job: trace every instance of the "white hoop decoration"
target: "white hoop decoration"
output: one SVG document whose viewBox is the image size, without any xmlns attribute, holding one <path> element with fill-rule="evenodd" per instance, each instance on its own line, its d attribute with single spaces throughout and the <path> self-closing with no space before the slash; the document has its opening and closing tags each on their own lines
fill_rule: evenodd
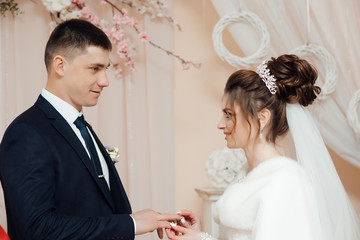
<svg viewBox="0 0 360 240">
<path fill-rule="evenodd" d="M 336 63 L 332 55 L 323 47 L 319 45 L 313 44 L 309 44 L 307 45 L 303 45 L 296 48 L 292 51 L 292 53 L 297 55 L 300 57 L 311 55 L 316 56 L 324 65 L 326 73 L 325 72 L 325 77 L 323 86 L 321 88 L 321 92 L 318 96 L 317 99 L 323 100 L 327 98 L 331 94 L 335 91 L 336 86 L 337 82 L 337 70 Z"/>
<path fill-rule="evenodd" d="M 358 140 L 360 140 L 360 124 L 358 119 L 357 110 L 357 105 L 360 100 L 360 90 L 358 90 L 352 97 L 349 103 L 347 111 L 347 117 L 349 125 L 350 125 L 356 134 Z"/>
<path fill-rule="evenodd" d="M 220 20 L 216 24 L 213 31 L 212 36 L 215 51 L 220 58 L 224 61 L 237 68 L 245 67 L 247 68 L 253 65 L 260 63 L 267 54 L 270 46 L 270 36 L 265 24 L 261 20 L 256 14 L 246 11 L 242 10 L 241 12 L 238 11 L 222 16 Z M 248 23 L 254 27 L 258 31 L 261 36 L 261 39 L 259 47 L 256 52 L 251 55 L 246 57 L 242 57 L 236 56 L 229 52 L 226 48 L 223 43 L 222 34 L 223 30 L 229 25 L 239 21 L 243 21 Z"/>
</svg>

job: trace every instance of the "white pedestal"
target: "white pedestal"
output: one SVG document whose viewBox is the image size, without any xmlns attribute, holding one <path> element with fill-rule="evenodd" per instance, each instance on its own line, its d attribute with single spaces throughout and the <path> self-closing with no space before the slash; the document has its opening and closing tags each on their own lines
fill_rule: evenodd
<svg viewBox="0 0 360 240">
<path fill-rule="evenodd" d="M 223 190 L 211 188 L 196 188 L 195 190 L 202 199 L 203 201 L 203 209 L 202 230 L 209 233 L 210 234 L 214 237 L 217 238 L 219 237 L 219 229 L 218 224 L 214 222 L 212 215 L 214 208 L 214 204 L 220 197 L 223 193 Z"/>
</svg>

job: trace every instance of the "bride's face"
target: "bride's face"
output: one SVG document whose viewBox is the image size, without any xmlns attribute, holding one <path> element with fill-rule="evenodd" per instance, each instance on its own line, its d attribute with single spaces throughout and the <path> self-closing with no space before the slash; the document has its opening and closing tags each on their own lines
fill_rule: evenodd
<svg viewBox="0 0 360 240">
<path fill-rule="evenodd" d="M 245 149 L 248 145 L 251 138 L 250 133 L 250 123 L 245 117 L 239 105 L 235 105 L 232 109 L 225 98 L 223 101 L 223 113 L 220 121 L 218 124 L 218 128 L 223 131 L 225 135 L 225 139 L 227 142 L 227 148 L 241 148 Z"/>
</svg>

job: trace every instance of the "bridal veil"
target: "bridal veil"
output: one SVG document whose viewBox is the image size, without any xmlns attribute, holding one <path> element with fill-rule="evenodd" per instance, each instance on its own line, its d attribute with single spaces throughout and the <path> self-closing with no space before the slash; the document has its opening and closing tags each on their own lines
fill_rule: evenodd
<svg viewBox="0 0 360 240">
<path fill-rule="evenodd" d="M 325 239 L 334 240 L 360 240 L 360 233 L 359 220 L 338 175 L 329 153 L 317 127 L 309 111 L 299 104 L 287 104 L 286 110 L 286 114 L 290 132 L 292 136 L 295 145 L 297 160 L 303 167 L 308 175 L 313 186 L 316 194 L 318 210 L 322 229 L 318 229 L 326 234 Z"/>
</svg>

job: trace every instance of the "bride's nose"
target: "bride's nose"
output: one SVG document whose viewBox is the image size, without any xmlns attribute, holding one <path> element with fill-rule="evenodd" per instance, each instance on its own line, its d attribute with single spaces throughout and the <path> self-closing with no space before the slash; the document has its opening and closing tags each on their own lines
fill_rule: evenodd
<svg viewBox="0 0 360 240">
<path fill-rule="evenodd" d="M 225 127 L 224 118 L 222 117 L 219 122 L 218 121 L 217 127 L 219 130 L 223 130 Z"/>
</svg>

